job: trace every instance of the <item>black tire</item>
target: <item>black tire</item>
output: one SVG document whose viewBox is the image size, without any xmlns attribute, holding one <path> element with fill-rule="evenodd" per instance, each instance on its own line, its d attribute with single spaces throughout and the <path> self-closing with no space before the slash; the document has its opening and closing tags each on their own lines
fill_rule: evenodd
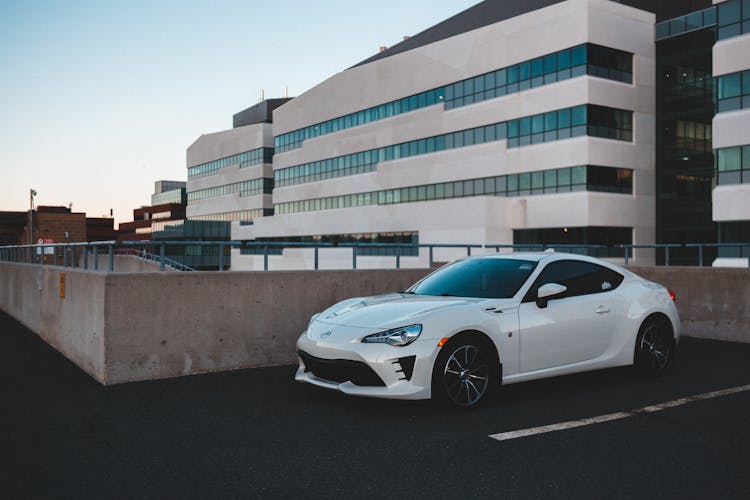
<svg viewBox="0 0 750 500">
<path fill-rule="evenodd" d="M 495 381 L 495 370 L 493 364 L 494 358 L 485 343 L 470 337 L 453 339 L 443 347 L 438 355 L 433 369 L 432 384 L 432 399 L 442 405 L 467 408 L 475 406 L 486 399 Z"/>
<path fill-rule="evenodd" d="M 668 367 L 674 354 L 675 344 L 670 323 L 664 318 L 648 318 L 640 327 L 635 347 L 634 365 L 640 373 L 650 376 L 660 376 Z"/>
</svg>

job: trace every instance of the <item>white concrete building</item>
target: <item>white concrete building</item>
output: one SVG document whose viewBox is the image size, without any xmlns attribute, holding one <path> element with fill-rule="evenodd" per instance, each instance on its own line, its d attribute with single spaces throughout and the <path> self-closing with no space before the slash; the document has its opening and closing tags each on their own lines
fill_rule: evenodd
<svg viewBox="0 0 750 500">
<path fill-rule="evenodd" d="M 240 224 L 249 223 L 256 219 L 272 213 L 273 173 L 272 169 L 273 141 L 271 122 L 273 110 L 289 99 L 273 99 L 264 101 L 241 112 L 234 116 L 234 128 L 228 130 L 202 135 L 187 149 L 188 190 L 187 218 L 197 220 L 232 221 Z"/>
<path fill-rule="evenodd" d="M 237 230 L 238 239 L 305 237 L 354 237 L 359 241 L 412 241 L 422 243 L 623 243 L 654 242 L 654 14 L 605 0 L 568 0 L 355 66 L 332 77 L 278 109 L 274 114 L 275 158 L 274 216 Z M 330 127 L 330 132 L 300 140 L 289 138 L 308 127 Z M 417 105 L 404 112 L 404 97 Z M 347 116 L 365 110 L 370 116 Z M 401 113 L 387 108 L 401 104 Z"/>
<path fill-rule="evenodd" d="M 188 151 L 188 170 L 206 162 L 259 147 L 275 148 L 272 164 L 264 164 L 258 177 L 274 177 L 273 191 L 255 199 L 266 212 L 232 227 L 232 239 L 263 242 L 404 243 L 607 245 L 595 253 L 612 259 L 623 255 L 616 245 L 716 241 L 719 226 L 711 220 L 711 187 L 714 180 L 711 121 L 723 98 L 714 103 L 711 77 L 750 69 L 743 0 L 728 0 L 732 7 L 712 6 L 711 0 L 669 1 L 631 0 L 487 0 L 333 76 L 274 110 L 272 124 L 252 125 L 201 137 Z M 206 190 L 249 178 L 228 168 L 218 174 L 189 180 L 189 218 L 240 210 L 243 197 L 225 189 Z M 749 220 L 746 189 L 722 174 L 719 164 L 719 185 L 714 192 L 714 221 Z M 746 111 L 717 111 L 713 149 L 750 145 L 739 123 Z M 270 257 L 273 268 L 313 267 L 312 250 L 290 249 Z M 320 267 L 350 266 L 352 250 L 340 248 L 320 252 Z M 233 269 L 263 267 L 263 257 L 251 250 L 233 251 Z M 364 256 L 358 266 L 392 265 L 394 257 Z M 425 248 L 402 259 L 401 265 L 425 265 L 427 258 Z M 641 264 L 664 258 L 652 250 L 636 250 L 633 258 Z M 434 260 L 444 260 L 464 254 L 466 250 L 439 250 Z M 740 73 L 740 88 L 750 90 L 750 73 Z M 729 226 L 750 240 L 750 230 Z M 739 105 L 750 101 L 740 90 Z M 721 39 L 711 51 L 717 32 Z"/>
<path fill-rule="evenodd" d="M 713 191 L 713 219 L 719 223 L 720 236 L 724 242 L 746 242 L 750 235 L 750 1 L 729 0 L 713 2 L 718 5 L 718 40 L 713 49 L 713 72 L 717 86 L 717 113 L 713 120 L 713 144 L 717 165 L 716 187 Z"/>
</svg>

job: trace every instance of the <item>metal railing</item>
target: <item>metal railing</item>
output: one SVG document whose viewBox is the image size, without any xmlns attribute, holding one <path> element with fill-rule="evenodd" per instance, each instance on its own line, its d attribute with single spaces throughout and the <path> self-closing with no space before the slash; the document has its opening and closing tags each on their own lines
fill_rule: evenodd
<svg viewBox="0 0 750 500">
<path fill-rule="evenodd" d="M 99 256 L 107 256 L 107 271 L 114 272 L 115 256 L 131 255 L 158 264 L 160 271 L 165 271 L 167 267 L 180 271 L 195 271 L 194 267 L 189 266 L 175 258 L 167 256 L 167 247 L 194 247 L 218 249 L 215 268 L 224 271 L 227 263 L 225 254 L 228 249 L 237 249 L 263 258 L 263 270 L 269 270 L 269 257 L 280 254 L 283 249 L 292 248 L 313 249 L 313 269 L 320 270 L 320 249 L 351 248 L 351 269 L 358 269 L 358 258 L 371 256 L 395 258 L 395 267 L 400 269 L 402 257 L 420 257 L 422 249 L 426 249 L 429 267 L 433 267 L 435 262 L 435 251 L 442 249 L 465 249 L 465 255 L 470 256 L 474 250 L 515 251 L 544 251 L 549 249 L 604 258 L 622 259 L 627 266 L 637 250 L 653 250 L 655 259 L 666 266 L 675 265 L 703 266 L 716 255 L 730 257 L 750 258 L 750 243 L 630 244 L 614 245 L 556 244 L 427 244 L 405 243 L 347 243 L 226 241 L 132 241 L 124 242 L 93 242 L 0 246 L 0 261 L 50 265 L 99 270 Z M 380 250 L 387 255 L 376 255 Z M 93 257 L 91 267 L 88 257 Z"/>
<path fill-rule="evenodd" d="M 120 256 L 127 256 L 134 257 L 140 260 L 159 264 L 163 261 L 166 267 L 179 271 L 195 271 L 195 269 L 175 260 L 148 252 L 146 250 L 133 248 L 133 249 L 115 249 L 115 255 Z"/>
</svg>

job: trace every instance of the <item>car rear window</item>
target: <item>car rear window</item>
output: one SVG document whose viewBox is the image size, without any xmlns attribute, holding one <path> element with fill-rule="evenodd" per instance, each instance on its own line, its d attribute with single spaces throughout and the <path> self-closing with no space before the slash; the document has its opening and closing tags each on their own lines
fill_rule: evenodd
<svg viewBox="0 0 750 500">
<path fill-rule="evenodd" d="M 442 268 L 424 279 L 407 291 L 421 295 L 471 297 L 484 298 L 512 298 L 529 277 L 536 267 L 537 262 L 517 259 L 484 258 L 462 260 Z"/>
</svg>

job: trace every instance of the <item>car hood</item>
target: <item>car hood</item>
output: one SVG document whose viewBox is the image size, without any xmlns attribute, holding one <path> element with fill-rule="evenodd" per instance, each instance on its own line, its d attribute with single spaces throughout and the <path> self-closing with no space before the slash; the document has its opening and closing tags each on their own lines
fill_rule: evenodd
<svg viewBox="0 0 750 500">
<path fill-rule="evenodd" d="M 333 325 L 348 326 L 362 328 L 390 328 L 408 325 L 417 322 L 426 315 L 439 311 L 479 303 L 488 299 L 470 298 L 426 296 L 401 293 L 388 294 L 364 298 L 351 299 L 338 303 L 324 311 L 314 319 L 317 321 Z"/>
</svg>

